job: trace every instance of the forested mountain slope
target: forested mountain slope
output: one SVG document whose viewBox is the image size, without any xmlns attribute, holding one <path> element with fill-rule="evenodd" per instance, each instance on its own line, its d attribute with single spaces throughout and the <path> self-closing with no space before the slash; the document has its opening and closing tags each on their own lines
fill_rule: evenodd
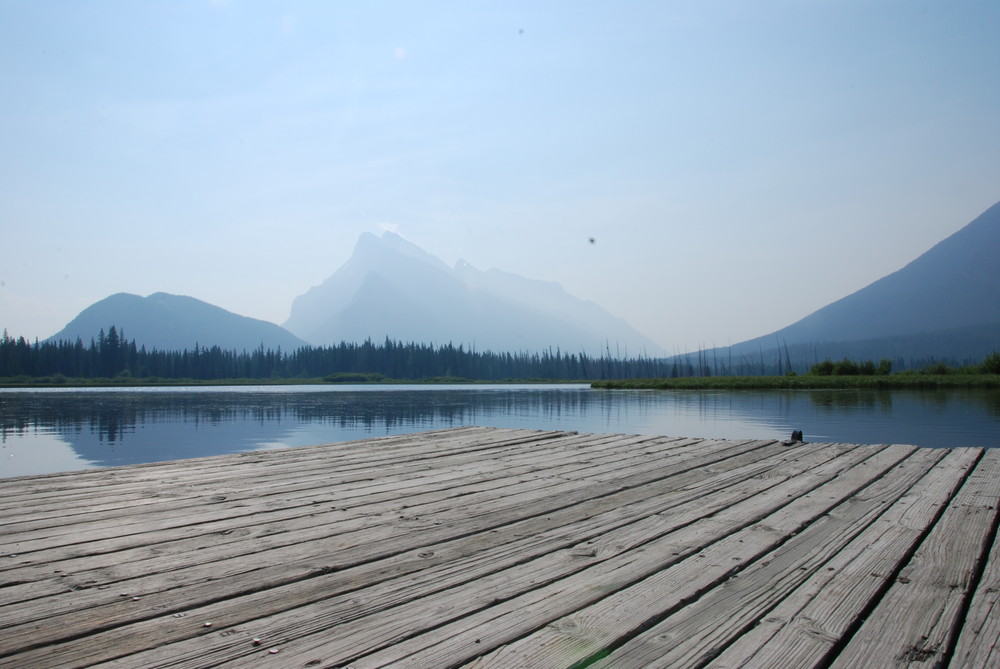
<svg viewBox="0 0 1000 669">
<path fill-rule="evenodd" d="M 262 346 L 266 349 L 282 349 L 288 352 L 306 343 L 273 323 L 238 315 L 192 297 L 174 295 L 160 292 L 144 297 L 127 293 L 117 293 L 95 303 L 81 312 L 62 330 L 51 337 L 53 341 L 80 339 L 86 344 L 113 325 L 123 337 L 149 349 L 168 350 L 194 349 L 195 344 L 206 347 L 217 346 L 226 350 L 252 350 Z"/>
</svg>

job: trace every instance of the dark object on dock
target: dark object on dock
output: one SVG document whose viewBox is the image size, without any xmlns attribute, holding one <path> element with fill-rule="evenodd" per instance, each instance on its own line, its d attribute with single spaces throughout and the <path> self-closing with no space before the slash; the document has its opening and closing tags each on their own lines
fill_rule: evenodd
<svg viewBox="0 0 1000 669">
<path fill-rule="evenodd" d="M 790 439 L 782 442 L 785 445 L 791 445 L 799 442 L 804 443 L 803 438 L 803 434 L 801 430 L 796 430 L 791 433 Z"/>
</svg>

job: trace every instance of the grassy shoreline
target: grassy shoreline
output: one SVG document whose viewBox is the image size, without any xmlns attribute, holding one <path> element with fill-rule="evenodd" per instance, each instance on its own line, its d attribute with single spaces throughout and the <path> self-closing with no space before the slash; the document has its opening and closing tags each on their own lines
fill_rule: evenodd
<svg viewBox="0 0 1000 669">
<path fill-rule="evenodd" d="M 907 373 L 882 376 L 779 376 L 658 378 L 594 381 L 591 387 L 599 389 L 691 390 L 795 389 L 807 390 L 814 389 L 888 389 L 951 388 L 1000 388 L 1000 375 L 992 374 L 911 374 Z"/>
</svg>

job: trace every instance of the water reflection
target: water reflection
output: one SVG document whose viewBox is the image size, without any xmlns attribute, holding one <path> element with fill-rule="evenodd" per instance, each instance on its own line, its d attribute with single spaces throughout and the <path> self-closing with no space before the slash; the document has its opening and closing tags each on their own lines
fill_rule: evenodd
<svg viewBox="0 0 1000 669">
<path fill-rule="evenodd" d="M 584 386 L 510 386 L 324 387 L 287 387 L 29 391 L 0 391 L 0 438 L 4 456 L 0 476 L 7 476 L 212 455 L 266 448 L 296 446 L 466 425 L 729 438 L 786 438 L 794 428 L 804 430 L 807 442 L 908 443 L 925 446 L 1000 445 L 1000 391 L 683 391 L 596 391 Z"/>
<path fill-rule="evenodd" d="M 880 411 L 886 413 L 891 413 L 893 395 L 892 391 L 877 390 L 873 391 L 845 390 L 841 391 L 818 390 L 811 392 L 809 396 L 813 403 L 820 409 L 837 412 L 858 410 L 867 411 Z"/>
</svg>

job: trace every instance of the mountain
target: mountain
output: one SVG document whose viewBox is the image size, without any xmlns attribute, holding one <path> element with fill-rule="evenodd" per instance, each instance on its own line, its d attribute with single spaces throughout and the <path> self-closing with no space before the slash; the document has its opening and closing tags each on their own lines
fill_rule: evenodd
<svg viewBox="0 0 1000 669">
<path fill-rule="evenodd" d="M 295 299 L 285 328 L 314 345 L 326 345 L 344 341 L 385 340 L 462 345 L 480 350 L 507 351 L 539 351 L 558 348 L 564 352 L 599 354 L 608 346 L 613 353 L 659 356 L 663 349 L 624 322 L 592 303 L 574 298 L 557 283 L 532 280 L 493 269 L 483 272 L 460 260 L 455 269 L 394 233 L 386 232 L 380 238 L 367 232 L 360 237 L 350 259 L 328 279 Z"/>
<path fill-rule="evenodd" d="M 796 356 L 810 360 L 828 357 L 948 359 L 963 362 L 971 362 L 1000 347 L 1000 203 L 997 203 L 963 228 L 942 241 L 904 267 L 774 333 L 734 345 L 731 350 L 733 356 L 761 354 L 780 349 L 794 361 Z"/>
<path fill-rule="evenodd" d="M 106 333 L 112 324 L 129 340 L 135 340 L 137 345 L 148 349 L 169 350 L 192 349 L 196 344 L 210 347 L 216 345 L 225 350 L 253 350 L 263 345 L 265 349 L 295 350 L 306 343 L 273 323 L 241 316 L 191 297 L 174 295 L 160 292 L 146 297 L 125 293 L 114 294 L 86 308 L 62 330 L 49 339 L 54 341 L 63 340 L 75 341 L 79 337 L 86 345 L 92 339 L 96 339 L 102 328 Z"/>
</svg>

